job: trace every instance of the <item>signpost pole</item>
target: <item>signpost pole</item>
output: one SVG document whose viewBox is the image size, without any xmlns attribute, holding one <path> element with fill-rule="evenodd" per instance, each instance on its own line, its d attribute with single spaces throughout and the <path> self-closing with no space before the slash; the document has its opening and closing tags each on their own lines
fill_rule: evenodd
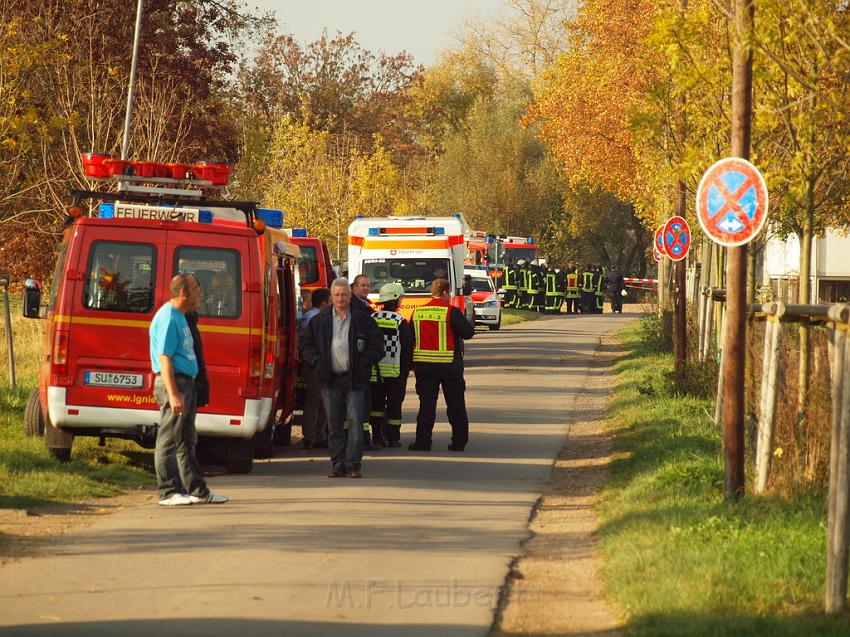
<svg viewBox="0 0 850 637">
<path fill-rule="evenodd" d="M 674 304 L 674 334 L 675 370 L 677 382 L 681 385 L 685 376 L 687 337 L 687 322 L 686 275 L 686 260 L 682 259 L 673 264 L 674 272 L 673 300 Z M 679 179 L 677 183 L 676 215 L 685 219 L 686 197 L 685 183 Z"/>
<path fill-rule="evenodd" d="M 724 348 L 724 368 L 720 371 L 725 381 L 723 410 L 725 467 L 725 495 L 727 499 L 738 500 L 744 493 L 744 408 L 746 325 L 747 248 L 746 244 L 729 248 L 727 262 L 727 318 Z M 733 60 L 732 121 L 731 144 L 732 155 L 748 160 L 750 155 L 752 103 L 752 70 L 753 60 L 751 46 L 755 9 L 755 0 L 735 0 L 735 25 L 736 37 Z"/>
</svg>

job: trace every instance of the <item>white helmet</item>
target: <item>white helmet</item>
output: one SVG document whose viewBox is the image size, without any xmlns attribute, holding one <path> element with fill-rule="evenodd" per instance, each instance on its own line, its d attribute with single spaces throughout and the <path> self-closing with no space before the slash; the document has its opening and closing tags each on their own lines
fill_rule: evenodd
<svg viewBox="0 0 850 637">
<path fill-rule="evenodd" d="M 524 259 L 520 259 L 516 262 L 518 266 L 522 266 L 526 264 L 526 260 Z"/>
<path fill-rule="evenodd" d="M 547 267 L 547 263 L 546 259 L 540 259 L 539 261 L 539 265 L 545 267 Z"/>
<path fill-rule="evenodd" d="M 395 283 L 386 283 L 380 289 L 378 302 L 381 303 L 401 299 L 404 295 L 404 290 L 401 284 Z"/>
<path fill-rule="evenodd" d="M 531 265 L 536 266 L 540 265 L 539 264 L 539 260 L 537 259 L 535 259 L 531 261 Z"/>
</svg>

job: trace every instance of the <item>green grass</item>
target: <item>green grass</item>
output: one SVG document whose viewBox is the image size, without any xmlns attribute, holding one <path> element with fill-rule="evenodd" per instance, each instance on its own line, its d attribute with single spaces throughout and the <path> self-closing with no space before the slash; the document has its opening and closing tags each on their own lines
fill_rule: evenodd
<svg viewBox="0 0 850 637">
<path fill-rule="evenodd" d="M 527 310 L 502 308 L 502 325 L 504 326 L 517 324 L 526 321 L 539 319 L 543 315 L 537 312 Z"/>
<path fill-rule="evenodd" d="M 789 499 L 745 497 L 740 503 L 727 503 L 724 499 L 721 436 L 712 423 L 713 402 L 669 393 L 667 380 L 672 369 L 672 356 L 651 351 L 641 342 L 639 326 L 622 333 L 628 355 L 617 363 L 618 380 L 608 422 L 614 434 L 615 459 L 598 508 L 601 518 L 600 533 L 606 591 L 627 617 L 627 634 L 640 636 L 797 635 L 849 635 L 850 625 L 846 617 L 835 621 L 822 615 L 825 565 L 826 510 L 824 494 L 802 494 Z"/>
<path fill-rule="evenodd" d="M 23 414 L 28 398 L 36 383 L 35 367 L 39 358 L 41 321 L 28 321 L 16 318 L 13 328 L 15 344 L 18 389 L 11 389 L 8 383 L 8 368 L 0 363 L 0 479 L 0 508 L 25 508 L 40 504 L 79 501 L 85 499 L 115 495 L 132 488 L 153 484 L 153 453 L 142 449 L 133 442 L 107 439 L 106 447 L 98 447 L 96 438 L 78 438 L 74 440 L 71 463 L 60 463 L 48 455 L 42 438 L 30 438 L 25 435 L 23 425 Z M 6 361 L 5 334 L 0 320 L 0 357 Z"/>
</svg>

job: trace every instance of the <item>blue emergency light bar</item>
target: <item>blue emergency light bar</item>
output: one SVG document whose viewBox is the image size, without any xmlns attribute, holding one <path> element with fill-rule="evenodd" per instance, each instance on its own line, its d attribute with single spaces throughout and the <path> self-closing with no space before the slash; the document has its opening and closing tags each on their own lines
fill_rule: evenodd
<svg viewBox="0 0 850 637">
<path fill-rule="evenodd" d="M 283 228 L 283 212 L 279 210 L 258 208 L 256 212 L 256 217 L 264 222 L 267 226 L 280 229 Z"/>
<path fill-rule="evenodd" d="M 98 218 L 114 218 L 114 203 L 102 202 L 98 206 Z"/>
<path fill-rule="evenodd" d="M 293 228 L 291 232 L 292 232 L 291 236 L 294 238 L 307 238 L 309 235 L 308 229 L 304 228 Z"/>
<path fill-rule="evenodd" d="M 199 222 L 202 223 L 212 224 L 214 219 L 214 215 L 212 211 L 208 210 L 199 210 Z"/>
<path fill-rule="evenodd" d="M 445 228 L 443 227 L 435 227 L 434 230 L 434 234 L 437 235 L 445 235 Z"/>
</svg>

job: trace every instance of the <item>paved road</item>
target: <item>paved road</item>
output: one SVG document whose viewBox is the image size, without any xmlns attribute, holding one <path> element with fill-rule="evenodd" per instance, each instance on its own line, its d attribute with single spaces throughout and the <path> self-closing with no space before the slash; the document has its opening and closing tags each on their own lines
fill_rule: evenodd
<svg viewBox="0 0 850 637">
<path fill-rule="evenodd" d="M 286 449 L 275 460 L 256 464 L 252 475 L 213 477 L 211 486 L 234 500 L 226 505 L 165 509 L 152 502 L 98 520 L 93 526 L 63 538 L 54 555 L 15 562 L 0 568 L 0 635 L 144 635 L 233 635 L 458 636 L 487 635 L 511 560 L 527 535 L 527 521 L 567 432 L 576 393 L 582 390 L 588 371 L 587 365 L 603 332 L 624 326 L 630 315 L 546 318 L 494 332 L 480 332 L 470 344 L 467 360 L 467 400 L 472 427 L 468 452 L 460 456 L 444 450 L 450 438 L 444 412 L 439 412 L 433 453 L 381 450 L 364 458 L 364 480 L 326 479 L 327 459 Z M 415 394 L 410 388 L 404 423 L 414 422 Z M 410 441 L 413 426 L 405 424 L 403 438 Z"/>
</svg>

